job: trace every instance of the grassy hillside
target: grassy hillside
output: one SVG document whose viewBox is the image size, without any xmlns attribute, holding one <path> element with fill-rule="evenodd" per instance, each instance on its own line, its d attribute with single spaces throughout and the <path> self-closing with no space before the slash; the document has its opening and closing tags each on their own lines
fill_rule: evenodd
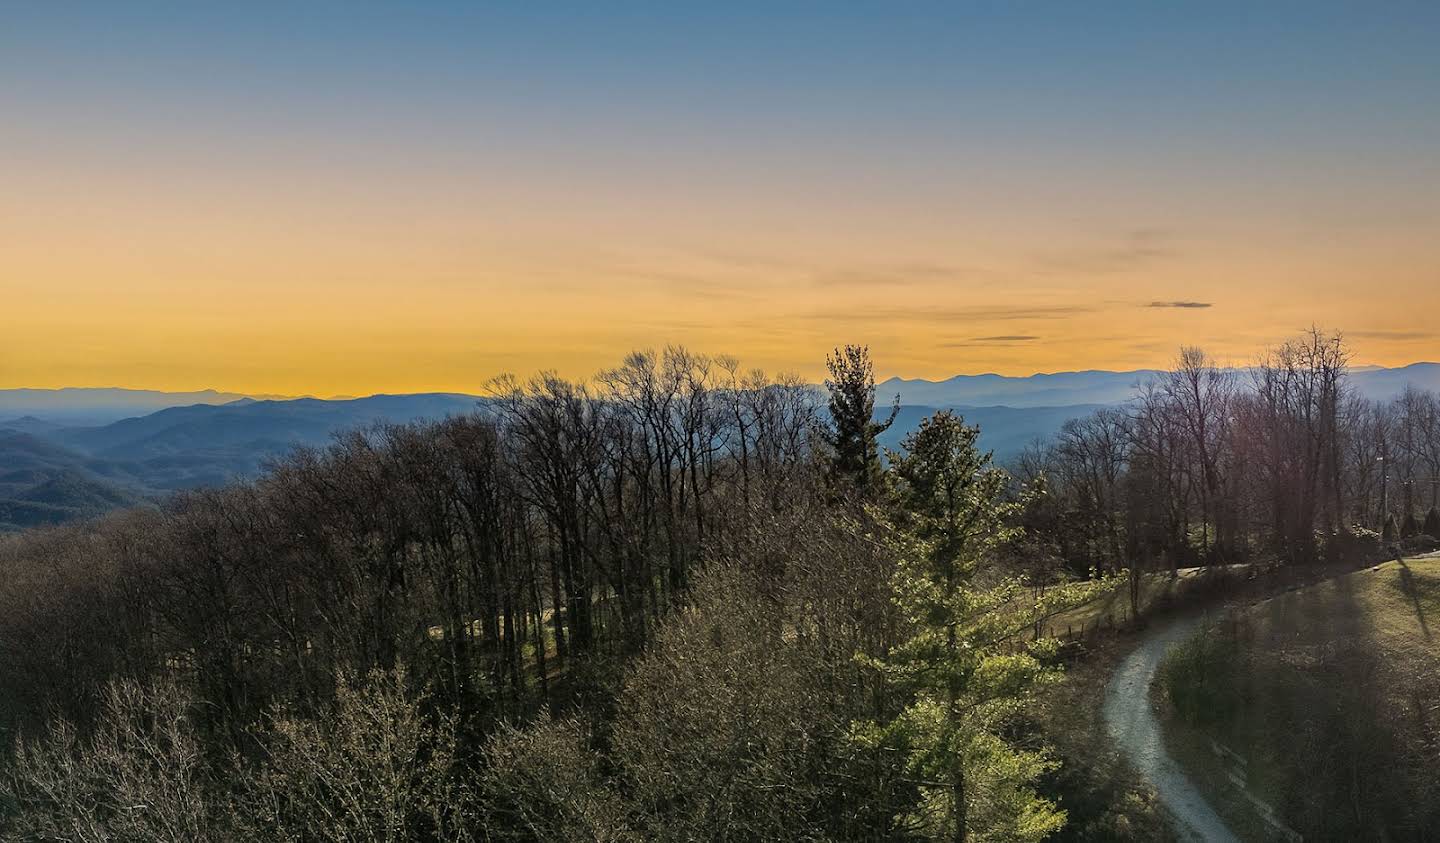
<svg viewBox="0 0 1440 843">
<path fill-rule="evenodd" d="M 1440 558 L 1388 563 L 1287 593 L 1242 610 L 1173 654 L 1162 669 L 1161 687 L 1170 715 L 1172 751 L 1208 786 L 1239 826 L 1269 837 L 1279 826 L 1260 818 L 1269 805 L 1277 822 L 1313 840 L 1434 839 L 1440 830 L 1440 656 Z"/>
</svg>

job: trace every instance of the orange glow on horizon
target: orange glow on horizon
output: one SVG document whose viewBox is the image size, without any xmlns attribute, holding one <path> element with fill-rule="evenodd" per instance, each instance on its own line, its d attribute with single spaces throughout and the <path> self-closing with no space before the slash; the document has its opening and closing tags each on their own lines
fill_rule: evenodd
<svg viewBox="0 0 1440 843">
<path fill-rule="evenodd" d="M 1223 231 L 1196 238 L 1096 225 L 1083 237 L 1043 217 L 1011 228 L 960 218 L 953 227 L 978 233 L 947 243 L 933 221 L 906 228 L 831 206 L 751 222 L 745 209 L 678 207 L 657 201 L 646 222 L 609 219 L 593 233 L 505 213 L 482 203 L 416 223 L 382 204 L 348 207 L 290 201 L 275 187 L 274 214 L 214 199 L 138 207 L 133 195 L 75 203 L 63 195 L 46 207 L 1 198 L 0 276 L 0 388 L 111 385 L 172 390 L 213 388 L 246 393 L 313 394 L 478 390 L 494 374 L 552 369 L 581 378 L 615 362 L 627 351 L 678 342 L 707 353 L 735 354 L 747 365 L 820 377 L 826 350 L 844 341 L 870 344 L 882 374 L 934 378 L 984 372 L 1017 375 L 1091 368 L 1130 369 L 1165 365 L 1181 344 L 1201 344 L 1221 359 L 1247 363 L 1263 347 L 1314 323 L 1347 331 L 1358 362 L 1397 365 L 1440 356 L 1431 314 L 1440 312 L 1440 288 L 1424 269 L 1440 264 L 1440 247 L 1418 229 L 1378 263 L 1378 244 L 1346 239 L 1258 248 Z M 646 248 L 651 241 L 698 244 L 664 251 Z"/>
</svg>

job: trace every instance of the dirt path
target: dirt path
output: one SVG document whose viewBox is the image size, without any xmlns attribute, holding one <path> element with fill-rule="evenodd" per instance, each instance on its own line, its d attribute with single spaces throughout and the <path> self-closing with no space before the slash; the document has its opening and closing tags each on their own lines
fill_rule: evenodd
<svg viewBox="0 0 1440 843">
<path fill-rule="evenodd" d="M 1194 632 L 1201 620 L 1198 615 L 1160 624 L 1144 632 L 1140 645 L 1121 662 L 1106 687 L 1103 716 L 1110 734 L 1127 758 L 1156 792 L 1179 826 L 1176 830 L 1183 836 L 1204 841 L 1239 841 L 1199 792 L 1181 768 L 1165 751 L 1160 725 L 1151 707 L 1149 688 L 1159 665 L 1168 650 Z"/>
</svg>

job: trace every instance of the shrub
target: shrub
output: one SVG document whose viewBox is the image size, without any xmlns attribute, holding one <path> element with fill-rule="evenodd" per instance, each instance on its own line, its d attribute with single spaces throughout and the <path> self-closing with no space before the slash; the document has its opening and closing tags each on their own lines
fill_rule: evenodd
<svg viewBox="0 0 1440 843">
<path fill-rule="evenodd" d="M 1420 533 L 1404 540 L 1401 544 L 1404 551 L 1411 554 L 1419 554 L 1432 552 L 1440 548 L 1440 540 L 1426 533 Z"/>
<path fill-rule="evenodd" d="M 84 737 L 65 719 L 53 721 L 44 739 L 17 742 L 15 756 L 0 781 L 0 794 L 14 806 L 8 828 L 0 828 L 4 838 L 101 842 L 120 840 L 187 841 L 226 838 L 225 814 L 191 720 L 188 696 L 177 684 L 163 681 L 149 686 L 121 680 L 107 686 L 102 695 L 102 710 L 92 735 Z"/>
<path fill-rule="evenodd" d="M 1400 528 L 1400 536 L 1403 538 L 1410 538 L 1420 533 L 1420 526 L 1413 513 L 1407 511 Z"/>
<path fill-rule="evenodd" d="M 1161 664 L 1159 675 L 1161 684 L 1179 716 L 1188 723 L 1199 725 L 1228 722 L 1235 713 L 1236 699 L 1233 688 L 1240 656 L 1238 645 L 1233 637 L 1214 630 L 1205 630 L 1174 648 Z"/>
<path fill-rule="evenodd" d="M 1379 555 L 1382 545 L 1380 534 L 1366 528 L 1356 525 L 1323 536 L 1324 559 L 1328 562 L 1336 564 L 1354 564 L 1370 560 Z"/>
<path fill-rule="evenodd" d="M 815 663 L 795 641 L 785 641 L 780 610 L 746 590 L 737 572 L 718 567 L 706 573 L 697 586 L 691 607 L 668 621 L 651 651 L 636 667 L 623 691 L 614 739 L 615 760 L 651 836 L 669 836 L 678 839 L 801 839 L 815 835 L 812 809 L 825 798 L 827 770 L 835 768 L 826 752 L 842 732 L 815 680 Z"/>
<path fill-rule="evenodd" d="M 578 719 L 552 717 L 547 711 L 525 729 L 504 723 L 485 745 L 480 785 L 492 834 L 498 839 L 537 841 L 564 840 L 616 841 L 640 839 L 629 831 L 626 802 L 604 779 L 600 755 L 591 750 L 591 731 Z"/>
<path fill-rule="evenodd" d="M 1424 522 L 1423 532 L 1428 535 L 1435 537 L 1440 538 L 1440 510 L 1433 506 L 1426 515 Z"/>
<path fill-rule="evenodd" d="M 363 678 L 341 673 L 330 717 L 323 720 L 303 718 L 284 708 L 271 711 L 268 730 L 257 737 L 264 750 L 263 762 L 242 781 L 236 820 L 251 839 L 329 841 L 473 840 L 477 817 L 472 794 L 460 781 L 453 721 L 448 716 L 424 713 L 425 693 L 411 693 L 404 668 L 374 671 Z"/>
</svg>

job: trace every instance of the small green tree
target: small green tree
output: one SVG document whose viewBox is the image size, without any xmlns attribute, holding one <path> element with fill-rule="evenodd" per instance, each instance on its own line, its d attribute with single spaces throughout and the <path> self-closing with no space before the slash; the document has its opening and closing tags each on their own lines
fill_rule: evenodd
<svg viewBox="0 0 1440 843">
<path fill-rule="evenodd" d="M 894 581 L 895 599 L 909 625 L 910 635 L 884 660 L 871 662 L 905 693 L 908 703 L 889 723 L 862 723 L 854 730 L 858 741 L 871 745 L 889 743 L 907 752 L 910 772 L 923 795 L 909 820 L 919 832 L 936 839 L 1040 840 L 1064 825 L 1065 812 L 1036 792 L 1032 783 L 1055 764 L 1043 750 L 1019 748 L 1005 741 L 1001 731 L 1039 686 L 1058 679 L 1058 669 L 1051 664 L 1056 642 L 1043 640 L 1019 646 L 1035 618 L 1063 603 L 1079 604 L 1105 586 L 1099 583 L 1055 587 L 1036 597 L 1018 577 L 982 587 L 975 576 L 981 562 L 1016 536 L 1012 522 L 1023 504 L 1002 501 L 1008 479 L 976 445 L 978 430 L 947 411 L 925 420 L 903 443 L 903 452 L 890 454 L 896 533 L 891 537 L 900 562 Z"/>
<path fill-rule="evenodd" d="M 1440 539 L 1440 510 L 1433 506 L 1426 515 L 1424 523 L 1423 532 L 1435 538 Z"/>
<path fill-rule="evenodd" d="M 1410 538 L 1420 533 L 1421 529 L 1419 524 L 1412 511 L 1407 511 L 1400 528 L 1400 534 L 1402 538 Z"/>
<path fill-rule="evenodd" d="M 889 416 L 884 422 L 875 422 L 875 390 L 872 361 L 867 347 L 847 344 L 843 349 L 835 349 L 827 358 L 828 377 L 825 384 L 829 393 L 828 406 L 831 426 L 821 433 L 831 447 L 830 472 L 832 482 L 853 488 L 864 498 L 873 499 L 881 489 L 882 470 L 877 437 L 892 425 L 899 409 L 898 396 Z"/>
</svg>

